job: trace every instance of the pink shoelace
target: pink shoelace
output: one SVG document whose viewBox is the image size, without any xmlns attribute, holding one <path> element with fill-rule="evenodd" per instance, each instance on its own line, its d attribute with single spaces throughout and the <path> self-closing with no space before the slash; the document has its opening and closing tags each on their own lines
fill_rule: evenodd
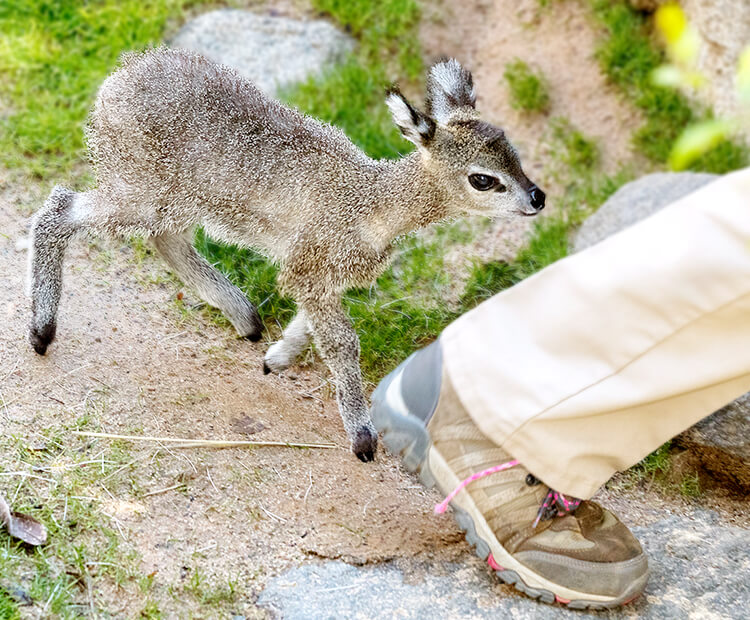
<svg viewBox="0 0 750 620">
<path fill-rule="evenodd" d="M 546 496 L 540 507 L 532 527 L 536 527 L 540 521 L 550 519 L 556 516 L 563 516 L 571 513 L 580 506 L 582 500 L 576 498 L 568 497 L 549 488 Z M 512 460 L 473 474 L 460 482 L 454 490 L 441 502 L 435 506 L 435 513 L 440 514 L 445 512 L 449 504 L 461 490 L 469 484 L 486 476 L 509 469 L 519 464 L 519 460 Z"/>
</svg>

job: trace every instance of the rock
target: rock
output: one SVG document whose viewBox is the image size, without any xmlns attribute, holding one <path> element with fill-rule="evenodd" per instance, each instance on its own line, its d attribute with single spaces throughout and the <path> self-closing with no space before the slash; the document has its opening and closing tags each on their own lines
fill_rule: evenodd
<svg viewBox="0 0 750 620">
<path fill-rule="evenodd" d="M 674 439 L 677 444 L 690 450 L 696 455 L 702 467 L 715 479 L 741 492 L 750 493 L 750 445 L 748 430 L 750 426 L 750 392 L 703 420 Z M 575 251 L 580 251 L 651 215 L 668 204 L 682 197 L 715 179 L 715 175 L 683 172 L 679 173 L 662 173 L 647 175 L 622 187 L 591 216 L 584 223 L 577 235 L 574 244 Z"/>
<path fill-rule="evenodd" d="M 750 601 L 750 582 L 746 579 L 750 565 L 750 531 L 720 522 L 715 512 L 700 510 L 687 517 L 673 515 L 650 525 L 632 528 L 649 556 L 651 577 L 643 597 L 615 612 L 582 612 L 540 603 L 501 585 L 485 564 L 468 555 L 466 563 L 422 563 L 418 559 L 372 566 L 356 567 L 337 561 L 302 565 L 269 580 L 258 599 L 258 605 L 287 620 L 313 618 L 400 618 L 405 620 L 432 617 L 483 619 L 507 618 L 535 620 L 625 618 L 660 620 L 675 618 L 743 618 Z"/>
<path fill-rule="evenodd" d="M 648 175 L 625 185 L 614 194 L 592 215 L 584 222 L 575 239 L 574 250 L 580 251 L 618 232 L 655 213 L 668 204 L 677 200 L 715 179 L 716 175 L 701 173 L 681 172 L 683 173 L 659 173 Z"/>
<path fill-rule="evenodd" d="M 702 466 L 717 480 L 741 493 L 750 494 L 750 441 L 748 441 L 748 429 L 750 429 L 750 392 L 698 423 L 675 438 L 675 443 L 697 455 Z"/>
<path fill-rule="evenodd" d="M 355 46 L 353 39 L 335 28 L 332 24 L 323 20 L 302 21 L 290 18 L 262 15 L 243 10 L 223 9 L 203 14 L 187 23 L 171 41 L 170 46 L 196 51 L 215 61 L 232 67 L 251 80 L 262 90 L 273 97 L 280 88 L 305 80 L 312 75 L 320 73 L 325 67 L 343 59 Z"/>
<path fill-rule="evenodd" d="M 697 62 L 697 68 L 708 77 L 708 84 L 695 92 L 695 96 L 704 103 L 711 106 L 718 116 L 739 116 L 743 109 L 737 97 L 734 82 L 739 56 L 750 40 L 750 4 L 745 0 L 681 0 L 681 5 L 689 21 L 697 30 L 703 42 Z"/>
<path fill-rule="evenodd" d="M 647 605 L 639 618 L 743 618 L 746 612 L 741 610 L 750 603 L 750 582 L 747 577 L 750 566 L 750 531 L 724 523 L 714 511 L 698 510 L 688 516 L 673 515 L 650 525 L 631 528 L 648 554 L 651 574 L 646 591 Z"/>
</svg>

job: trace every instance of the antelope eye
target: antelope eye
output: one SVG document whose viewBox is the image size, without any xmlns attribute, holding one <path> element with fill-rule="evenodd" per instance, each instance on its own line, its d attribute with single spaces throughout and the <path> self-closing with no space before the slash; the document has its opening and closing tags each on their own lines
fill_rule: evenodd
<svg viewBox="0 0 750 620">
<path fill-rule="evenodd" d="M 480 174 L 472 174 L 468 176 L 471 186 L 479 191 L 487 191 L 498 185 L 499 181 L 497 178 L 488 175 Z"/>
</svg>

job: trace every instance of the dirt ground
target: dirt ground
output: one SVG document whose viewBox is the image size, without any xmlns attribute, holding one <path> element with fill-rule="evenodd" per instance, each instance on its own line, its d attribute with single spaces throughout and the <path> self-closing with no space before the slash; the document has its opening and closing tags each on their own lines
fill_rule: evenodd
<svg viewBox="0 0 750 620">
<path fill-rule="evenodd" d="M 167 596 L 169 586 L 187 578 L 185 568 L 200 563 L 209 576 L 231 576 L 242 588 L 243 612 L 253 614 L 252 601 L 267 578 L 299 563 L 320 558 L 337 558 L 359 564 L 418 557 L 421 562 L 465 561 L 470 551 L 450 516 L 434 516 L 432 506 L 441 499 L 399 468 L 397 459 L 380 452 L 375 463 L 361 464 L 349 451 L 326 370 L 320 362 L 305 368 L 295 367 L 281 376 L 262 375 L 262 358 L 270 342 L 249 343 L 190 307 L 196 296 L 167 274 L 164 264 L 151 255 L 141 256 L 123 241 L 76 240 L 69 249 L 57 339 L 44 357 L 36 356 L 24 338 L 29 309 L 23 292 L 27 257 L 14 246 L 27 232 L 29 208 L 38 208 L 48 188 L 15 181 L 0 170 L 0 382 L 3 432 L 33 439 L 43 428 L 74 423 L 93 399 L 98 403 L 102 431 L 174 437 L 334 442 L 335 450 L 301 450 L 285 448 L 162 450 L 157 460 L 153 444 L 134 445 L 131 456 L 138 461 L 133 476 L 139 495 L 101 499 L 122 528 L 127 544 L 139 552 L 143 574 L 155 573 L 154 582 L 164 611 L 191 605 Z M 481 110 L 504 126 L 528 153 L 529 173 L 543 174 L 543 153 L 534 153 L 535 137 L 544 130 L 545 118 L 525 119 L 507 106 L 502 77 L 505 62 L 517 55 L 542 68 L 552 84 L 553 114 L 565 115 L 586 133 L 602 138 L 606 166 L 629 156 L 626 138 L 637 120 L 604 82 L 591 56 L 594 34 L 577 3 L 564 3 L 553 19 L 532 9 L 538 3 L 473 0 L 469 4 L 447 1 L 425 19 L 424 42 L 428 56 L 456 53 L 474 68 Z M 616 486 L 602 495 L 630 526 L 655 518 L 665 509 L 676 513 L 689 508 L 687 500 L 663 499 L 656 489 Z M 716 496 L 720 513 L 728 521 L 746 523 L 743 502 Z M 532 20 L 539 45 L 530 48 L 517 23 Z M 122 600 L 117 605 L 125 616 L 136 610 L 134 601 Z M 507 234 L 497 227 L 491 235 Z"/>
</svg>

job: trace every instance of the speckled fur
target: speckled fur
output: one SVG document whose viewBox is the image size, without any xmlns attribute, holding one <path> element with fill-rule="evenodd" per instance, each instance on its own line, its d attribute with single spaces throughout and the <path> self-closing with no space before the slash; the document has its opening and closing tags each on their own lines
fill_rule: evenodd
<svg viewBox="0 0 750 620">
<path fill-rule="evenodd" d="M 470 74 L 452 59 L 434 66 L 428 79 L 427 115 L 415 109 L 394 89 L 386 99 L 399 129 L 419 148 L 398 161 L 372 161 L 340 131 L 272 100 L 232 70 L 188 51 L 162 49 L 123 56 L 122 67 L 103 82 L 91 114 L 86 137 L 97 180 L 96 189 L 78 194 L 56 186 L 35 219 L 32 230 L 31 275 L 32 313 L 29 338 L 36 351 L 43 355 L 54 336 L 61 285 L 61 267 L 65 248 L 72 235 L 85 230 L 114 235 L 147 235 L 171 267 L 209 303 L 223 310 L 241 335 L 257 341 L 262 328 L 256 309 L 237 288 L 198 255 L 191 245 L 192 232 L 201 224 L 214 239 L 260 250 L 280 265 L 279 283 L 283 291 L 296 300 L 300 313 L 266 357 L 265 369 L 279 371 L 292 363 L 311 335 L 334 376 L 340 412 L 354 452 L 363 460 L 373 459 L 378 439 L 370 420 L 359 369 L 359 341 L 342 306 L 340 297 L 348 288 L 371 283 L 387 266 L 394 238 L 460 212 L 493 215 L 534 214 L 528 194 L 531 183 L 522 171 L 517 154 L 500 129 L 478 120 Z M 500 177 L 507 191 L 478 192 L 469 185 L 466 175 L 479 169 Z"/>
</svg>

